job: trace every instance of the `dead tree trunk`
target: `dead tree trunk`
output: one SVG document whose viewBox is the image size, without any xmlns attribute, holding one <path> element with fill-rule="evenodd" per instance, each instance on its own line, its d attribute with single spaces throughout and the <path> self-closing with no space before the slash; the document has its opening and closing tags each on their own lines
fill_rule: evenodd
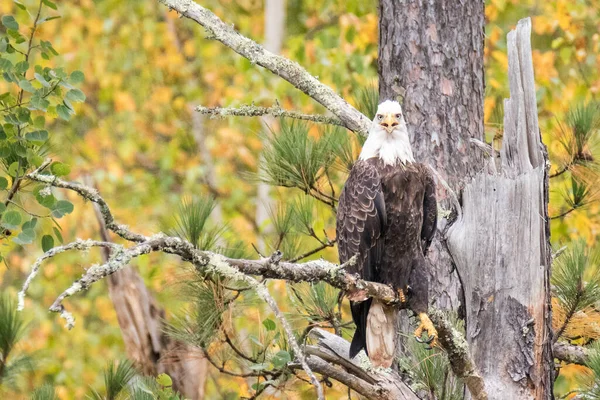
<svg viewBox="0 0 600 400">
<path fill-rule="evenodd" d="M 548 198 L 548 164 L 545 148 L 542 144 L 539 130 L 530 42 L 531 22 L 527 19 L 519 22 L 517 29 L 508 34 L 509 77 L 511 98 L 504 101 L 504 135 L 499 166 L 494 158 L 488 160 L 487 171 L 478 174 L 465 187 L 462 194 L 462 214 L 448 232 L 449 248 L 462 278 L 467 308 L 467 338 L 471 344 L 472 353 L 486 382 L 490 395 L 496 394 L 496 398 L 541 399 L 552 398 L 553 370 L 551 339 L 550 290 L 549 286 L 550 260 L 549 233 L 547 208 Z"/>
<path fill-rule="evenodd" d="M 133 267 L 129 266 L 107 277 L 110 298 L 114 305 L 128 357 L 143 375 L 154 376 L 165 372 L 172 378 L 173 388 L 190 400 L 203 400 L 205 384 L 208 371 L 208 364 L 201 351 L 171 338 L 166 334 L 163 328 L 163 321 L 165 317 L 165 311 L 158 303 L 139 274 Z M 95 205 L 94 209 L 100 226 L 100 236 L 103 241 L 109 242 L 110 238 L 107 231 L 99 208 Z M 107 262 L 110 256 L 109 248 L 103 248 L 103 261 Z"/>
<path fill-rule="evenodd" d="M 547 190 L 546 157 L 539 133 L 531 57 L 529 20 L 521 21 L 517 30 L 509 35 L 509 46 L 511 99 L 505 102 L 505 130 L 501 164 L 496 170 L 493 149 L 484 161 L 483 142 L 483 46 L 484 4 L 478 1 L 442 2 L 380 0 L 380 33 L 379 66 L 381 99 L 402 97 L 413 146 L 419 159 L 433 166 L 448 184 L 450 192 L 439 183 L 442 209 L 451 209 L 453 191 L 460 203 L 457 215 L 444 215 L 439 226 L 441 235 L 430 257 L 433 264 L 430 297 L 435 306 L 457 309 L 459 305 L 467 327 L 467 336 L 475 362 L 484 378 L 491 399 L 552 399 L 553 366 L 550 344 L 549 252 L 547 218 Z"/>
</svg>

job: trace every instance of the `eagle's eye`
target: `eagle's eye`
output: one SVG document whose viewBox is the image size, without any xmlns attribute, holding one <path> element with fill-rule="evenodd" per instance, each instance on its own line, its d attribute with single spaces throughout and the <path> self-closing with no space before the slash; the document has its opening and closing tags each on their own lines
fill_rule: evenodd
<svg viewBox="0 0 600 400">
<path fill-rule="evenodd" d="M 399 119 L 400 117 L 401 119 L 401 114 L 396 114 L 395 117 Z"/>
<path fill-rule="evenodd" d="M 382 120 L 383 119 L 383 115 L 381 114 L 377 114 L 377 118 L 378 120 Z"/>
</svg>

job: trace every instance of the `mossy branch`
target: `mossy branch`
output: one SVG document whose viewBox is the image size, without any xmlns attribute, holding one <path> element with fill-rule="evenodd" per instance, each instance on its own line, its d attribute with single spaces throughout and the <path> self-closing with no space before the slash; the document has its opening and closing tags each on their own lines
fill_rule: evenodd
<svg viewBox="0 0 600 400">
<path fill-rule="evenodd" d="M 195 111 L 214 117 L 220 118 L 230 116 L 249 117 L 253 117 L 269 115 L 277 118 L 281 117 L 307 121 L 338 126 L 344 126 L 343 122 L 337 118 L 323 115 L 318 115 L 306 114 L 294 111 L 283 110 L 278 104 L 270 107 L 265 107 L 250 105 L 244 105 L 235 108 L 231 107 L 226 108 L 218 107 L 209 107 L 199 106 L 195 108 Z"/>
</svg>

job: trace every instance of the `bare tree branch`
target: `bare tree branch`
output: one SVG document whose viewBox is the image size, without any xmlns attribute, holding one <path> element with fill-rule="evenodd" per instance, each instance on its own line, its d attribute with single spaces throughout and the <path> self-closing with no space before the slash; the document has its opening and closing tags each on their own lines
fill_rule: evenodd
<svg viewBox="0 0 600 400">
<path fill-rule="evenodd" d="M 565 362 L 570 363 L 581 365 L 586 365 L 587 361 L 589 357 L 590 350 L 584 347 L 580 346 L 572 345 L 568 343 L 564 342 L 555 342 L 553 345 L 553 353 L 554 357 L 560 360 Z"/>
<path fill-rule="evenodd" d="M 122 246 L 112 243 L 103 241 L 83 240 L 78 240 L 67 245 L 55 247 L 49 250 L 36 260 L 29 275 L 24 283 L 22 288 L 18 295 L 18 310 L 22 310 L 24 307 L 24 299 L 27 291 L 31 283 L 38 273 L 41 267 L 42 262 L 59 254 L 71 250 L 86 251 L 93 247 L 100 247 L 111 248 L 117 250 L 123 250 Z"/>
<path fill-rule="evenodd" d="M 235 108 L 209 107 L 198 106 L 194 110 L 213 117 L 240 116 L 245 117 L 252 117 L 268 115 L 276 118 L 283 117 L 314 122 L 339 126 L 345 126 L 339 119 L 322 115 L 315 115 L 300 113 L 300 112 L 284 110 L 278 104 L 270 107 L 263 107 L 251 105 L 245 105 Z"/>
<path fill-rule="evenodd" d="M 329 87 L 323 84 L 298 64 L 284 57 L 273 54 L 254 41 L 240 34 L 230 25 L 226 24 L 213 13 L 207 9 L 190 0 L 158 0 L 169 8 L 175 10 L 180 14 L 195 21 L 205 28 L 211 37 L 219 41 L 237 53 L 248 59 L 251 63 L 259 65 L 284 79 L 303 92 L 321 104 L 343 122 L 344 126 L 353 131 L 366 134 L 370 125 L 370 120 L 345 101 Z"/>
</svg>

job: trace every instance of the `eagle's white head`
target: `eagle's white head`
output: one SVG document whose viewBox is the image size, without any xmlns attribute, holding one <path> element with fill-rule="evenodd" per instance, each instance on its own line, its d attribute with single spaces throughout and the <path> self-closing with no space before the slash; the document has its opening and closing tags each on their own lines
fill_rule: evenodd
<svg viewBox="0 0 600 400">
<path fill-rule="evenodd" d="M 377 111 L 372 123 L 367 140 L 364 144 L 361 152 L 359 158 L 363 160 L 375 157 L 380 157 L 385 164 L 394 165 L 398 162 L 405 164 L 409 162 L 415 162 L 410 144 L 407 127 L 400 104 L 398 102 L 388 100 L 379 104 Z"/>
</svg>

